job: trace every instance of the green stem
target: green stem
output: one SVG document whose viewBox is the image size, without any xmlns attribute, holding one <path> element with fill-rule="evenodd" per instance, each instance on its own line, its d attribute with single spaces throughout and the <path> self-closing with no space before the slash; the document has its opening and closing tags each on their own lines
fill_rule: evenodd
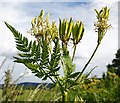
<svg viewBox="0 0 120 103">
<path fill-rule="evenodd" d="M 44 74 L 48 76 L 51 81 L 55 84 L 56 82 L 51 78 L 53 77 L 49 76 L 43 69 L 41 70 L 45 73 Z"/>
<path fill-rule="evenodd" d="M 74 45 L 74 49 L 72 59 L 73 62 L 74 58 L 76 50 L 76 45 Z"/>
<path fill-rule="evenodd" d="M 63 91 L 62 96 L 62 103 L 65 103 L 65 95 Z"/>
<path fill-rule="evenodd" d="M 101 43 L 98 43 L 93 53 L 88 61 L 85 65 L 81 72 L 79 74 L 75 81 L 77 81 L 83 73 L 90 62 L 94 56 L 100 44 Z"/>
<path fill-rule="evenodd" d="M 48 76 L 51 81 L 55 84 L 55 81 L 51 78 L 53 77 L 50 77 L 42 68 L 42 70 L 45 74 L 46 75 Z M 36 63 L 39 65 L 37 61 Z"/>
<path fill-rule="evenodd" d="M 65 98 L 64 89 L 60 83 L 58 79 L 58 82 L 60 89 L 62 96 L 62 103 L 65 103 Z"/>
<path fill-rule="evenodd" d="M 60 78 L 56 76 L 55 77 L 55 78 L 59 86 L 62 96 L 62 103 L 65 103 L 65 99 L 64 88 L 60 82 Z"/>
<path fill-rule="evenodd" d="M 62 41 L 62 44 L 63 54 L 66 54 L 67 52 L 67 43 L 63 43 Z"/>
</svg>

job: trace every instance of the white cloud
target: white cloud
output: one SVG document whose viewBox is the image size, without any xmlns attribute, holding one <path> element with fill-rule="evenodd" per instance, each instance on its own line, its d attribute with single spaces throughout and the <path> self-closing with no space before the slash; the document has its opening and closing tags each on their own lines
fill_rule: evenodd
<svg viewBox="0 0 120 103">
<path fill-rule="evenodd" d="M 4 21 L 8 22 L 9 23 L 15 27 L 15 29 L 16 27 L 18 31 L 22 31 L 23 34 L 23 32 L 26 33 L 25 31 L 27 31 L 26 28 L 25 22 L 27 25 L 27 22 L 30 22 L 28 21 L 32 19 L 28 16 L 26 16 L 26 13 L 18 8 L 16 7 L 20 7 L 21 4 L 15 3 L 0 3 L 0 12 L 2 15 L 0 17 L 0 42 L 1 40 L 0 47 L 0 55 L 9 56 L 7 55 L 12 55 L 17 52 L 15 51 L 17 50 L 15 46 L 15 42 L 14 37 L 10 31 L 6 26 L 4 23 Z"/>
</svg>

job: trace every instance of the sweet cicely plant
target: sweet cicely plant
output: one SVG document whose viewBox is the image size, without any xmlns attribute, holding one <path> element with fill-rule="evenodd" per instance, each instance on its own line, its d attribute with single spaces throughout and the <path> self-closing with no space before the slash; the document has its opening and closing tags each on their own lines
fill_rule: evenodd
<svg viewBox="0 0 120 103">
<path fill-rule="evenodd" d="M 37 77 L 43 79 L 41 80 L 46 80 L 49 78 L 53 83 L 59 90 L 60 94 L 60 98 L 56 99 L 58 100 L 63 102 L 63 103 L 67 101 L 80 101 L 83 99 L 82 98 L 78 92 L 75 91 L 79 89 L 80 84 L 84 83 L 84 79 L 88 77 L 92 70 L 86 75 L 83 74 L 86 69 L 86 68 L 92 59 L 102 40 L 107 31 L 107 30 L 112 26 L 108 24 L 109 12 L 110 10 L 106 7 L 102 8 L 102 10 L 98 11 L 95 9 L 97 16 L 98 21 L 94 24 L 95 26 L 95 30 L 98 34 L 98 38 L 97 45 L 93 53 L 88 61 L 83 68 L 82 71 L 75 72 L 75 64 L 73 63 L 77 46 L 80 42 L 81 41 L 85 31 L 83 22 L 81 21 L 73 21 L 72 17 L 70 20 L 64 19 L 59 19 L 59 25 L 57 26 L 55 22 L 50 23 L 49 18 L 49 16 L 44 17 L 44 13 L 43 9 L 40 13 L 40 15 L 32 19 L 32 27 L 29 32 L 30 33 L 37 39 L 33 41 L 28 41 L 28 39 L 27 38 L 22 36 L 18 31 L 6 22 L 5 23 L 6 25 L 14 35 L 16 41 L 16 47 L 20 52 L 17 57 L 13 57 L 15 58 L 15 62 L 24 64 L 27 68 L 31 70 Z M 69 55 L 68 43 L 71 39 L 73 44 L 73 55 Z M 62 76 L 59 71 L 60 71 L 62 68 L 64 72 L 63 76 Z"/>
</svg>

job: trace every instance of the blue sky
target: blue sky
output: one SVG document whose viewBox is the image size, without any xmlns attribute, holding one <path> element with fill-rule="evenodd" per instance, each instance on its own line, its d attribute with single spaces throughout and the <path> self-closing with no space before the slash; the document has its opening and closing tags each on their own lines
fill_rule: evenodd
<svg viewBox="0 0 120 103">
<path fill-rule="evenodd" d="M 19 31 L 25 36 L 26 36 L 30 39 L 33 39 L 30 34 L 27 34 L 27 31 L 30 29 L 31 25 L 30 23 L 32 18 L 38 15 L 42 9 L 47 13 L 50 13 L 50 20 L 53 21 L 53 20 L 57 22 L 58 25 L 58 22 L 59 18 L 64 18 L 68 19 L 72 16 L 74 20 L 82 20 L 85 25 L 85 33 L 83 39 L 77 48 L 76 57 L 77 58 L 75 61 L 77 69 L 75 70 L 77 71 L 84 66 L 88 59 L 91 55 L 96 45 L 97 41 L 97 33 L 94 32 L 94 22 L 96 22 L 96 18 L 94 10 L 95 8 L 100 10 L 102 7 L 107 6 L 111 9 L 111 13 L 109 22 L 112 24 L 112 28 L 108 31 L 103 40 L 95 56 L 90 64 L 87 69 L 86 72 L 91 69 L 95 66 L 98 66 L 92 74 L 92 75 L 97 74 L 95 75 L 101 76 L 104 71 L 106 71 L 106 65 L 112 61 L 112 60 L 115 56 L 114 55 L 116 52 L 118 48 L 118 13 L 117 2 L 99 2 L 102 1 L 97 2 L 93 2 L 43 2 L 4 2 L 0 2 L 0 15 L 1 13 L 0 17 L 0 63 L 3 61 L 6 56 L 8 56 L 8 58 L 2 69 L 0 72 L 1 76 L 0 77 L 1 79 L 4 74 L 4 72 L 8 67 L 11 68 L 13 67 L 13 55 L 16 55 L 18 52 L 15 47 L 15 41 L 13 36 L 6 26 L 5 27 L 4 21 L 6 21 L 16 28 Z M 33 76 L 33 74 L 21 64 L 15 64 L 14 72 L 13 73 L 14 79 L 17 78 L 25 72 L 28 72 L 24 78 L 23 81 L 35 81 L 40 82 L 40 80 Z"/>
</svg>

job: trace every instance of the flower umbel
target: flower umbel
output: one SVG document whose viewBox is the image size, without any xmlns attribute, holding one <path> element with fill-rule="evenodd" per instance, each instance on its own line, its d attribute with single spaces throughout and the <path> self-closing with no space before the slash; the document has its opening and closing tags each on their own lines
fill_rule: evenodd
<svg viewBox="0 0 120 103">
<path fill-rule="evenodd" d="M 107 30 L 111 28 L 111 24 L 108 24 L 109 19 L 108 21 L 109 15 L 110 9 L 109 9 L 106 7 L 103 8 L 103 9 L 98 12 L 95 8 L 95 12 L 97 13 L 97 17 L 98 21 L 95 23 L 94 24 L 95 28 L 95 32 L 98 32 L 98 43 L 99 45 L 101 41 L 107 31 Z"/>
<path fill-rule="evenodd" d="M 55 22 L 52 22 L 52 25 L 49 20 L 49 16 L 48 14 L 44 20 L 44 12 L 45 11 L 41 10 L 40 15 L 34 18 L 33 18 L 31 22 L 32 26 L 31 30 L 27 32 L 31 33 L 31 35 L 36 36 L 34 37 L 38 40 L 40 40 L 41 37 L 43 37 L 46 41 L 48 44 L 58 36 L 58 32 L 57 27 Z"/>
</svg>

